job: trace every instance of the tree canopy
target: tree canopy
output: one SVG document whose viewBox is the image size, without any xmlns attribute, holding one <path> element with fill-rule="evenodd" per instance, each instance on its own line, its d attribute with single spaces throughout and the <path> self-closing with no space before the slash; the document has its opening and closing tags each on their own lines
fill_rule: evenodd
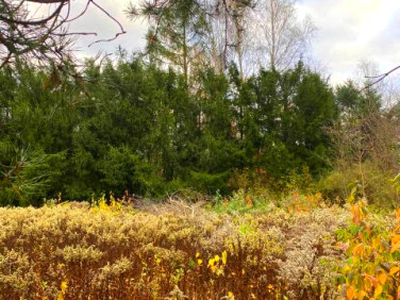
<svg viewBox="0 0 400 300">
<path fill-rule="evenodd" d="M 330 124 L 335 115 L 335 106 L 333 92 L 320 76 L 299 63 L 295 69 L 280 73 L 273 70 L 261 70 L 259 74 L 243 81 L 239 78 L 237 68 L 233 65 L 228 75 L 215 73 L 211 68 L 202 71 L 197 91 L 187 90 L 185 75 L 171 70 L 161 70 L 138 59 L 121 60 L 115 66 L 110 60 L 103 67 L 88 61 L 82 82 L 73 81 L 67 74 L 60 74 L 56 80 L 51 69 L 40 71 L 28 66 L 19 65 L 16 72 L 6 68 L 0 72 L 0 137 L 0 151 L 2 175 L 0 193 L 1 203 L 17 201 L 37 202 L 44 197 L 56 197 L 60 191 L 68 199 L 84 199 L 103 192 L 123 193 L 126 189 L 144 195 L 163 195 L 178 188 L 191 187 L 206 192 L 228 193 L 236 188 L 233 178 L 240 173 L 262 169 L 272 179 L 276 180 L 307 168 L 316 176 L 327 166 L 330 143 L 324 128 Z"/>
<path fill-rule="evenodd" d="M 44 198 L 87 199 L 103 193 L 122 195 L 127 191 L 159 198 L 180 189 L 191 189 L 202 192 L 228 194 L 235 190 L 257 183 L 279 192 L 288 188 L 294 178 L 319 178 L 334 167 L 334 158 L 339 156 L 349 163 L 358 163 L 360 167 L 367 160 L 380 160 L 390 167 L 396 159 L 392 127 L 382 122 L 384 116 L 380 95 L 371 87 L 361 91 L 351 80 L 334 90 L 322 75 L 312 70 L 300 60 L 296 64 L 288 63 L 293 57 L 293 49 L 284 54 L 276 49 L 269 64 L 246 75 L 242 64 L 249 58 L 245 52 L 245 19 L 256 2 L 233 0 L 181 0 L 149 1 L 128 9 L 128 15 L 150 18 L 147 50 L 130 57 L 121 54 L 116 60 L 106 59 L 101 63 L 89 58 L 78 71 L 71 58 L 64 57 L 63 43 L 69 34 L 62 29 L 65 22 L 75 20 L 60 13 L 70 5 L 70 1 L 33 1 L 56 6 L 56 10 L 43 20 L 29 19 L 25 1 L 17 3 L 3 0 L 0 7 L 0 26 L 5 29 L 0 32 L 0 51 L 5 59 L 0 70 L 0 204 L 39 204 Z M 282 0 L 283 10 L 279 16 L 292 24 L 281 32 L 295 31 L 291 2 Z M 305 41 L 300 38 L 297 42 L 284 39 L 281 46 L 298 45 Z M 287 54 L 285 67 L 278 62 Z M 216 33 L 222 33 L 222 43 L 216 39 Z M 377 155 L 375 149 L 383 149 L 384 156 Z M 381 138 L 380 130 L 386 131 L 385 139 Z M 277 5 L 279 0 L 265 0 Z M 53 59 L 60 53 L 61 62 Z M 87 5 L 98 5 L 90 0 Z M 347 129 L 351 134 L 343 134 Z"/>
</svg>

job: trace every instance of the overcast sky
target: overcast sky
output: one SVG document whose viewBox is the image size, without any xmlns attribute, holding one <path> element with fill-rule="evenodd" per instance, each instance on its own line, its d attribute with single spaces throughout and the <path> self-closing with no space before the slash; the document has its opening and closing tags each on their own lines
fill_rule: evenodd
<svg viewBox="0 0 400 300">
<path fill-rule="evenodd" d="M 297 7 L 299 16 L 310 15 L 318 29 L 317 34 L 313 41 L 311 53 L 315 63 L 325 75 L 330 75 L 331 83 L 336 84 L 353 77 L 357 72 L 357 67 L 363 60 L 374 63 L 380 72 L 384 72 L 400 64 L 400 0 L 297 0 Z M 130 0 L 121 0 L 117 1 L 98 1 L 107 10 L 122 23 L 127 33 L 112 42 L 96 44 L 88 48 L 88 44 L 96 38 L 79 38 L 76 47 L 80 49 L 82 55 L 93 55 L 100 51 L 104 53 L 114 53 L 119 44 L 129 51 L 141 49 L 144 45 L 144 36 L 146 32 L 146 24 L 142 22 L 132 22 L 127 19 L 124 12 Z M 96 31 L 99 38 L 110 38 L 119 30 L 118 26 L 109 19 L 97 8 L 92 7 L 85 16 L 75 22 L 71 26 L 71 31 Z"/>
</svg>

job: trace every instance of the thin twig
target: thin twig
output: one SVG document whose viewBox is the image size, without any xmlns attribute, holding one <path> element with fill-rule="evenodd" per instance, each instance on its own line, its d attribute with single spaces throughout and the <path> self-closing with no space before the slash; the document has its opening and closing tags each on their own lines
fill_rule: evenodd
<svg viewBox="0 0 400 300">
<path fill-rule="evenodd" d="M 109 42 L 113 41 L 119 37 L 117 36 L 119 36 L 126 33 L 126 31 L 122 32 L 116 33 L 114 37 L 108 39 L 104 39 L 93 41 L 95 42 L 90 43 L 88 47 L 90 47 L 95 44 L 103 42 Z"/>
<path fill-rule="evenodd" d="M 95 41 L 88 45 L 90 47 L 94 44 L 102 42 L 109 42 L 114 40 L 119 36 L 126 33 L 126 32 L 121 23 L 108 12 L 102 7 L 94 1 L 92 0 L 88 0 L 110 18 L 120 27 L 120 32 L 116 33 L 114 37 L 109 39 L 104 39 Z"/>
<path fill-rule="evenodd" d="M 85 7 L 82 12 L 77 15 L 78 16 L 71 18 L 73 19 L 66 20 L 65 23 L 68 23 L 76 20 L 86 13 L 90 5 L 91 1 L 90 0 L 86 3 Z"/>
<path fill-rule="evenodd" d="M 12 54 L 13 53 L 9 52 L 4 60 L 0 65 L 0 69 L 1 69 L 10 61 Z"/>
<path fill-rule="evenodd" d="M 95 32 L 68 32 L 64 33 L 53 33 L 54 36 L 65 37 L 65 36 L 78 35 L 90 35 L 97 36 L 97 33 Z"/>
<path fill-rule="evenodd" d="M 373 76 L 365 76 L 365 78 L 370 79 L 376 79 L 376 80 L 370 83 L 363 87 L 360 91 L 361 92 L 365 90 L 378 83 L 387 77 L 392 73 L 399 69 L 400 69 L 400 65 L 387 72 L 379 75 Z"/>
<path fill-rule="evenodd" d="M 0 20 L 5 22 L 10 23 L 21 25 L 28 26 L 42 25 L 46 23 L 54 18 L 57 18 L 60 12 L 66 1 L 66 0 L 62 1 L 58 1 L 60 2 L 60 4 L 54 12 L 49 16 L 43 19 L 39 20 L 24 21 L 22 20 L 9 19 L 0 15 Z"/>
</svg>

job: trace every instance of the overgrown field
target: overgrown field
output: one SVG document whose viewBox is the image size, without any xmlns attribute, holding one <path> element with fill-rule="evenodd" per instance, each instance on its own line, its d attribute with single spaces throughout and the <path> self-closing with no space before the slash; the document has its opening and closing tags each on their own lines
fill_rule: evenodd
<svg viewBox="0 0 400 300">
<path fill-rule="evenodd" d="M 103 199 L 96 205 L 91 206 L 79 203 L 66 203 L 38 208 L 0 208 L 0 299 L 244 299 L 332 299 L 373 297 L 377 299 L 399 299 L 400 214 L 367 214 L 367 207 L 363 201 L 341 207 L 324 205 L 319 195 L 304 197 L 295 194 L 285 205 L 261 204 L 248 197 L 242 199 L 244 208 L 241 213 L 228 211 L 231 204 L 225 200 L 211 208 L 208 203 L 188 204 L 178 202 L 149 206 L 140 210 L 113 201 L 107 205 Z"/>
</svg>

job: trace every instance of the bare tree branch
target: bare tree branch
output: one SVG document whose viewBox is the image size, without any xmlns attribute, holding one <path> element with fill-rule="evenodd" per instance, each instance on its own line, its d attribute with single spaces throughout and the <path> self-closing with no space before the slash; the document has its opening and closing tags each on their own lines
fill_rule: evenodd
<svg viewBox="0 0 400 300">
<path fill-rule="evenodd" d="M 91 1 L 87 1 L 87 2 L 84 9 L 75 17 L 71 19 L 66 20 L 65 23 L 68 23 L 74 21 L 78 19 L 86 13 L 90 5 Z"/>
<path fill-rule="evenodd" d="M 114 37 L 109 39 L 98 40 L 90 44 L 89 47 L 96 43 L 113 41 L 114 40 L 119 36 L 126 33 L 121 23 L 116 19 L 102 7 L 92 0 L 90 0 L 90 2 L 102 11 L 107 17 L 111 19 L 116 23 L 117 23 L 120 28 L 120 32 L 116 33 Z"/>
<path fill-rule="evenodd" d="M 26 0 L 27 2 L 31 2 L 43 4 L 51 4 L 63 2 L 69 1 L 71 0 Z"/>
<path fill-rule="evenodd" d="M 107 39 L 97 40 L 89 45 L 96 43 L 115 40 L 120 35 L 126 33 L 121 23 L 99 4 L 92 0 L 85 0 L 86 4 L 82 11 L 76 16 L 70 16 L 72 1 L 68 0 L 0 0 L 0 68 L 23 57 L 41 64 L 49 60 L 57 59 L 61 65 L 71 54 L 70 47 L 73 41 L 67 37 L 86 35 L 98 36 L 95 32 L 67 32 L 65 25 L 83 16 L 87 11 L 91 3 L 99 9 L 120 28 L 120 32 L 116 33 L 114 37 Z M 32 12 L 32 7 L 27 3 L 34 3 L 46 5 L 50 8 L 55 4 L 54 10 L 49 11 L 47 15 L 39 18 L 35 17 L 36 13 Z"/>
<path fill-rule="evenodd" d="M 379 75 L 373 76 L 365 76 L 365 78 L 370 79 L 375 79 L 375 80 L 363 87 L 360 91 L 360 92 L 365 90 L 380 82 L 390 75 L 392 73 L 399 69 L 400 69 L 400 65 L 396 67 L 385 73 Z"/>
<path fill-rule="evenodd" d="M 32 26 L 45 24 L 51 20 L 54 20 L 60 13 L 64 5 L 67 0 L 63 0 L 65 1 L 60 1 L 60 5 L 57 8 L 52 14 L 45 18 L 40 20 L 30 20 L 26 21 L 14 19 L 13 18 L 11 19 L 4 17 L 0 15 L 0 21 L 17 24 L 17 25 Z"/>
</svg>

